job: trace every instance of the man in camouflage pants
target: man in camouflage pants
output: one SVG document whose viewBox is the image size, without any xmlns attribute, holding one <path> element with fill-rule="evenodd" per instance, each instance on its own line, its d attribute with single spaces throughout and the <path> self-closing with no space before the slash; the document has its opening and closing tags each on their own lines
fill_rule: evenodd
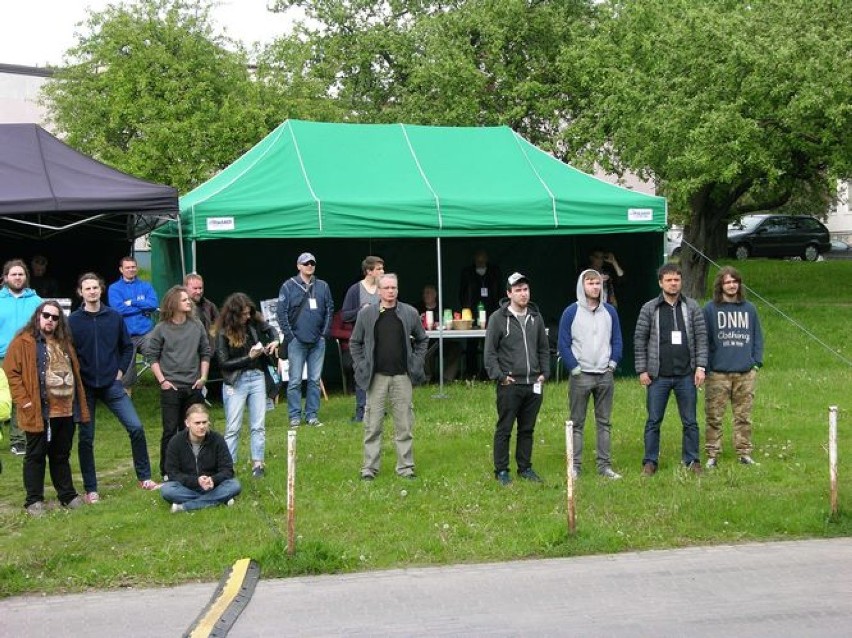
<svg viewBox="0 0 852 638">
<path fill-rule="evenodd" d="M 763 351 L 762 331 L 755 306 L 745 299 L 741 275 L 734 267 L 723 267 L 715 279 L 713 299 L 703 308 L 708 332 L 709 357 L 705 409 L 706 415 L 705 446 L 708 459 L 706 468 L 716 468 L 721 450 L 722 422 L 727 404 L 731 402 L 735 451 L 741 464 L 752 465 L 752 423 L 751 416 L 757 370 L 762 365 Z"/>
</svg>

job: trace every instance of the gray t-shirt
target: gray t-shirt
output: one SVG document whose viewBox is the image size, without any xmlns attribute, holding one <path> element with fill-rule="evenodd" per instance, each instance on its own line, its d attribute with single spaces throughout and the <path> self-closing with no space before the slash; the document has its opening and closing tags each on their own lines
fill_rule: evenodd
<svg viewBox="0 0 852 638">
<path fill-rule="evenodd" d="M 359 308 L 360 308 L 366 305 L 378 305 L 379 302 L 378 287 L 375 293 L 370 293 L 365 287 L 362 280 L 359 286 Z"/>
<path fill-rule="evenodd" d="M 159 322 L 149 335 L 147 353 L 149 357 L 158 362 L 165 378 L 179 388 L 190 388 L 200 376 L 200 364 L 202 360 L 210 361 L 211 353 L 209 340 L 205 329 L 199 320 L 191 318 L 180 324 L 169 322 Z"/>
</svg>

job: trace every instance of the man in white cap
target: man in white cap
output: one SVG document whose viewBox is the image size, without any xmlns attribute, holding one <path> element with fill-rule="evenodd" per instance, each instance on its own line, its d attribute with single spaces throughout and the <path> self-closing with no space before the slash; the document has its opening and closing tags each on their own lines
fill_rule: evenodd
<svg viewBox="0 0 852 638">
<path fill-rule="evenodd" d="M 518 476 L 529 481 L 542 482 L 532 467 L 533 434 L 538 413 L 542 403 L 543 382 L 550 376 L 550 351 L 543 318 L 535 305 L 530 302 L 529 279 L 516 271 L 507 280 L 507 302 L 502 302 L 500 308 L 489 316 L 486 332 L 484 362 L 489 378 L 496 382 L 498 420 L 496 425 L 493 448 L 495 477 L 503 486 L 511 484 L 509 449 L 512 429 L 517 420 L 516 457 Z"/>
<path fill-rule="evenodd" d="M 325 352 L 325 339 L 329 334 L 334 308 L 330 288 L 326 282 L 315 277 L 316 260 L 313 254 L 304 251 L 297 259 L 298 274 L 286 280 L 280 288 L 277 307 L 277 317 L 287 350 L 290 371 L 287 392 L 288 411 L 290 427 L 300 426 L 303 417 L 307 425 L 316 427 L 323 426 L 318 417 L 320 402 L 320 384 Z M 307 364 L 307 387 L 303 414 L 301 388 L 302 372 Z"/>
</svg>

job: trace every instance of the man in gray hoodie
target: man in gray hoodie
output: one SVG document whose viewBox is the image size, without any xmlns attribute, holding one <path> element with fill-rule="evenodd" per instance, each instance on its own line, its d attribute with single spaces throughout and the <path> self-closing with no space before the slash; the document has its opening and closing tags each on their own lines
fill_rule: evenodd
<svg viewBox="0 0 852 638">
<path fill-rule="evenodd" d="M 502 301 L 500 308 L 488 318 L 485 342 L 484 362 L 489 378 L 496 382 L 498 420 L 495 429 L 493 454 L 495 477 L 504 486 L 512 483 L 509 468 L 509 447 L 513 425 L 517 419 L 516 459 L 518 476 L 538 483 L 542 480 L 533 469 L 531 461 L 535 423 L 542 403 L 543 382 L 550 376 L 550 353 L 544 321 L 536 306 L 530 302 L 529 279 L 516 271 L 507 280 L 507 301 Z"/>
<path fill-rule="evenodd" d="M 619 319 L 615 308 L 606 302 L 607 296 L 600 272 L 588 268 L 579 275 L 577 282 L 577 302 L 568 306 L 563 313 L 559 324 L 558 349 L 563 363 L 570 374 L 569 383 L 569 411 L 573 426 L 574 478 L 579 476 L 582 464 L 583 434 L 589 397 L 593 397 L 597 430 L 596 445 L 598 474 L 610 479 L 620 479 L 621 475 L 611 468 L 611 416 L 614 391 L 614 371 L 622 357 L 622 339 Z"/>
</svg>

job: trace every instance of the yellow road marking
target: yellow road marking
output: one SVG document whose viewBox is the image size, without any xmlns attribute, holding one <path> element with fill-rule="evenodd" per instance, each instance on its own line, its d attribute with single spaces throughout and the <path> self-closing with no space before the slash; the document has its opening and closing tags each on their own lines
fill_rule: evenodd
<svg viewBox="0 0 852 638">
<path fill-rule="evenodd" d="M 204 638 L 208 637 L 221 617 L 223 613 L 233 601 L 241 589 L 251 560 L 246 558 L 237 561 L 233 567 L 229 578 L 219 597 L 200 621 L 190 635 L 190 638 Z"/>
</svg>

